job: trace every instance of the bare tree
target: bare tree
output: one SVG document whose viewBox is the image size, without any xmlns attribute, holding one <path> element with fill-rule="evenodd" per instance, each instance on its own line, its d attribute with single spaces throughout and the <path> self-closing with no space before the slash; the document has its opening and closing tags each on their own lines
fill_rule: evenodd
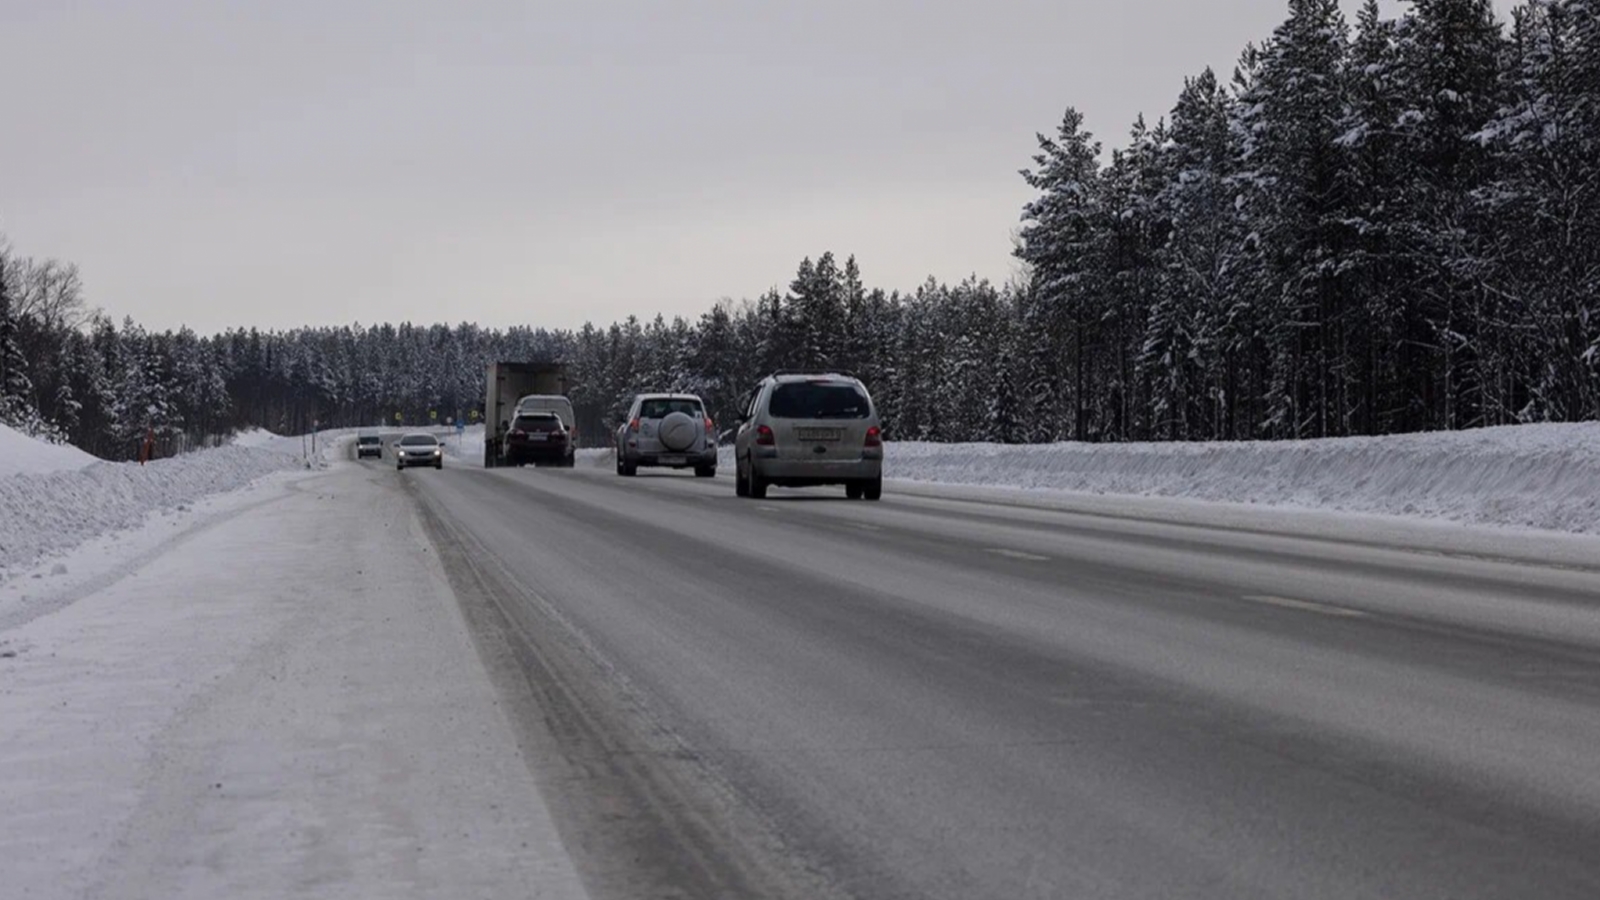
<svg viewBox="0 0 1600 900">
<path fill-rule="evenodd" d="M 77 264 L 48 259 L 42 261 L 27 258 L 12 260 L 13 282 L 13 310 L 16 315 L 34 320 L 43 331 L 54 332 L 82 329 L 89 325 L 98 311 L 89 307 L 84 299 L 82 278 Z"/>
</svg>

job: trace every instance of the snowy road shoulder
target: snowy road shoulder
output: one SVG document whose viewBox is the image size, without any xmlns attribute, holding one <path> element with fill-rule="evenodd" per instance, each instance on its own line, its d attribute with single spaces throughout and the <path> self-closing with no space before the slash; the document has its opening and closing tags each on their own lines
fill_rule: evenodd
<svg viewBox="0 0 1600 900">
<path fill-rule="evenodd" d="M 0 809 L 0 862 L 8 897 L 264 897 L 583 896 L 575 876 L 410 503 L 387 471 L 340 465 L 328 473 L 260 484 L 232 498 L 239 506 L 78 601 L 0 632 Z"/>
</svg>

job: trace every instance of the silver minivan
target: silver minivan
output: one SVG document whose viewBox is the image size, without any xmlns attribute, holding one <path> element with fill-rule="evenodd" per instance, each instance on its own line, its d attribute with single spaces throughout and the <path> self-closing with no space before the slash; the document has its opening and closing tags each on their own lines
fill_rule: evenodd
<svg viewBox="0 0 1600 900">
<path fill-rule="evenodd" d="M 741 421 L 735 440 L 736 493 L 742 497 L 765 498 L 769 486 L 798 487 L 843 484 L 850 499 L 880 500 L 882 490 L 883 441 L 880 420 L 866 387 L 860 380 L 842 373 L 779 373 L 768 377 L 740 399 Z"/>
<path fill-rule="evenodd" d="M 697 477 L 714 477 L 717 464 L 717 445 L 714 425 L 700 397 L 691 394 L 654 393 L 637 395 L 616 434 L 616 466 L 618 475 L 633 476 L 640 467 L 693 468 Z"/>
</svg>

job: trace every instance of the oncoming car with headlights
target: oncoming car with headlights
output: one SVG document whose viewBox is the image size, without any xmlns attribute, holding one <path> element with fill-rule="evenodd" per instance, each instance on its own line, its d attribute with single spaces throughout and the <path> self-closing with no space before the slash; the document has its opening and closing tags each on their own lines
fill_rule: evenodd
<svg viewBox="0 0 1600 900">
<path fill-rule="evenodd" d="M 401 437 L 395 448 L 397 470 L 420 466 L 430 466 L 436 469 L 442 469 L 442 446 L 434 435 L 426 433 L 410 433 Z"/>
</svg>

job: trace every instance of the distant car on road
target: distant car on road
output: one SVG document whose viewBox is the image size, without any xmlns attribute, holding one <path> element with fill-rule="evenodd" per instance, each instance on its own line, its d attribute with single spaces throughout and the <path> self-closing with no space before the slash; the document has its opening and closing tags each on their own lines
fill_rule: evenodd
<svg viewBox="0 0 1600 900">
<path fill-rule="evenodd" d="M 442 469 L 442 445 L 433 434 L 419 432 L 404 435 L 397 444 L 395 449 L 397 470 L 420 466 L 430 466 L 437 469 Z"/>
<path fill-rule="evenodd" d="M 547 463 L 570 467 L 574 464 L 574 451 L 569 429 L 555 410 L 537 410 L 517 414 L 506 436 L 505 461 L 510 466 Z"/>
<path fill-rule="evenodd" d="M 357 434 L 356 449 L 358 461 L 369 456 L 380 459 L 382 458 L 382 438 L 376 431 L 364 431 Z"/>
<path fill-rule="evenodd" d="M 700 397 L 690 394 L 651 393 L 636 396 L 616 436 L 616 468 L 619 475 L 630 477 L 641 467 L 693 468 L 697 477 L 713 477 L 716 471 L 717 449 L 714 423 L 707 413 Z"/>
<path fill-rule="evenodd" d="M 844 484 L 849 499 L 881 499 L 883 448 L 881 421 L 862 381 L 843 373 L 778 373 L 766 378 L 740 399 L 741 424 L 735 440 L 736 492 L 741 497 L 764 498 L 770 485 L 796 487 Z"/>
</svg>

